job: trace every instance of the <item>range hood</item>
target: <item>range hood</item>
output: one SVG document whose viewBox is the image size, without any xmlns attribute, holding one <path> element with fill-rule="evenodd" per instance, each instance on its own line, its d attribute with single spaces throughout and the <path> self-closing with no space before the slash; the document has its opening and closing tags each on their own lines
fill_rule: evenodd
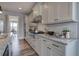
<svg viewBox="0 0 79 59">
<path fill-rule="evenodd" d="M 42 21 L 42 17 L 43 16 L 39 15 L 37 16 L 33 19 L 32 23 L 41 23 Z"/>
</svg>

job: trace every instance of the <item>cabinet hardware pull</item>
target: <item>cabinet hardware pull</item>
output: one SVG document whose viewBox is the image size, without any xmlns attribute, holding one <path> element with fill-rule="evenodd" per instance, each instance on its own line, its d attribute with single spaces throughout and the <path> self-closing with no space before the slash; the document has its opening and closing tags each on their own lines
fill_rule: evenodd
<svg viewBox="0 0 79 59">
<path fill-rule="evenodd" d="M 52 48 L 48 47 L 46 48 L 50 49 Z"/>
<path fill-rule="evenodd" d="M 59 19 L 54 19 L 56 21 Z"/>
<path fill-rule="evenodd" d="M 60 46 L 53 44 L 52 43 L 53 46 L 58 47 Z"/>
<path fill-rule="evenodd" d="M 42 40 L 45 41 L 47 40 Z"/>
</svg>

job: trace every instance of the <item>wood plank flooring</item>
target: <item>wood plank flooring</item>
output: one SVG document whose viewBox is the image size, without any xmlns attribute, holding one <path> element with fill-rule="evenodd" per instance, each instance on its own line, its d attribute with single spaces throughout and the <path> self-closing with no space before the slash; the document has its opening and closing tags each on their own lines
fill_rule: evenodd
<svg viewBox="0 0 79 59">
<path fill-rule="evenodd" d="M 38 56 L 38 55 L 30 46 L 24 39 L 20 40 L 17 38 L 17 35 L 12 35 L 11 40 L 11 56 Z"/>
</svg>

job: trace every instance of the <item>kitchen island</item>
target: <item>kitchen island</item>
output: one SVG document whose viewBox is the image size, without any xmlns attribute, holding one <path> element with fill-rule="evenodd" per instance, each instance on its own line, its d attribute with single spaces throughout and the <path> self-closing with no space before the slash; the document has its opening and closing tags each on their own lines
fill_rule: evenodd
<svg viewBox="0 0 79 59">
<path fill-rule="evenodd" d="M 7 45 L 8 47 L 9 41 L 9 37 L 3 37 L 5 38 L 0 38 L 0 56 L 3 56 L 5 52 Z"/>
</svg>

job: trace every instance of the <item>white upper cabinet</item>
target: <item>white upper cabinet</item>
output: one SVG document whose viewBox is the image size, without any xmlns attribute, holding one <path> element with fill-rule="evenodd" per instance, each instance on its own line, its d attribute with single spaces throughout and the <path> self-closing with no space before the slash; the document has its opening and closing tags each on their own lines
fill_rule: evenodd
<svg viewBox="0 0 79 59">
<path fill-rule="evenodd" d="M 39 15 L 41 15 L 41 3 L 36 3 L 36 4 L 33 9 L 33 17 L 35 17 Z"/>
<path fill-rule="evenodd" d="M 77 9 L 75 7 L 75 3 L 69 2 L 47 2 L 49 3 L 44 3 L 44 6 L 47 6 L 42 8 L 45 8 L 41 10 L 43 10 L 42 14 L 43 13 L 42 17 L 43 15 L 42 21 L 43 19 L 43 24 L 46 24 L 59 23 L 72 21 L 76 21 L 75 17 L 77 16 L 75 16 L 76 14 L 75 15 L 76 11 L 75 9 Z"/>
<path fill-rule="evenodd" d="M 42 23 L 44 24 L 48 24 L 59 23 L 72 21 L 76 21 L 76 10 L 75 6 L 76 8 L 76 3 L 70 2 L 42 2 L 44 3 L 39 2 L 41 3 L 37 3 L 33 9 L 33 17 L 34 17 L 38 15 L 42 15 Z"/>
<path fill-rule="evenodd" d="M 43 3 L 41 7 L 42 7 L 42 23 L 44 24 L 48 22 L 48 3 Z"/>
<path fill-rule="evenodd" d="M 39 11 L 39 9 L 38 4 L 36 4 L 33 9 L 33 17 L 37 16 Z"/>
<path fill-rule="evenodd" d="M 64 3 L 61 2 L 59 3 L 57 3 L 57 13 L 58 21 L 65 20 L 63 21 L 68 20 L 72 20 L 72 3 L 70 2 L 62 2 Z"/>
<path fill-rule="evenodd" d="M 49 2 L 48 5 L 48 23 L 54 23 L 55 21 L 55 19 L 56 21 L 58 17 L 57 14 L 57 4 L 54 2 Z"/>
<path fill-rule="evenodd" d="M 32 22 L 33 20 L 33 13 L 31 13 L 28 17 L 29 20 L 28 21 L 29 23 L 28 24 Z"/>
<path fill-rule="evenodd" d="M 48 22 L 48 9 L 46 8 L 48 3 L 43 3 L 39 2 L 41 3 L 36 3 L 36 4 L 33 9 L 33 18 L 34 18 L 39 15 L 43 16 L 42 17 L 42 22 L 43 24 Z"/>
</svg>

